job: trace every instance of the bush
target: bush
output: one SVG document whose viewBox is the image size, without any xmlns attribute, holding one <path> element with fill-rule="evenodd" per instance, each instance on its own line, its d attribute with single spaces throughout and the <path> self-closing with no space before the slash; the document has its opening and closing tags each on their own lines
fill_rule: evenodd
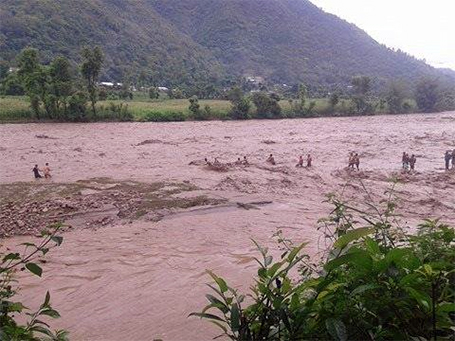
<svg viewBox="0 0 455 341">
<path fill-rule="evenodd" d="M 67 119 L 74 121 L 87 121 L 86 111 L 87 113 L 87 96 L 85 92 L 79 91 L 69 97 L 68 102 L 68 110 Z"/>
<path fill-rule="evenodd" d="M 132 113 L 128 110 L 128 105 L 123 103 L 117 104 L 113 102 L 110 102 L 108 107 L 100 106 L 96 119 L 99 120 L 113 120 L 123 122 L 133 121 L 134 117 Z"/>
<path fill-rule="evenodd" d="M 1 309 L 0 316 L 0 340 L 18 340 L 32 341 L 45 339 L 50 340 L 67 340 L 67 332 L 62 330 L 53 332 L 49 329 L 49 325 L 41 319 L 48 317 L 57 318 L 61 315 L 51 307 L 50 302 L 50 295 L 48 291 L 44 301 L 36 312 L 30 313 L 25 313 L 29 309 L 20 302 L 13 299 L 20 287 L 14 274 L 19 270 L 26 270 L 35 275 L 41 277 L 42 271 L 41 267 L 37 263 L 48 252 L 52 246 L 59 246 L 64 239 L 56 234 L 60 226 L 56 224 L 50 233 L 43 233 L 43 238 L 40 244 L 26 243 L 21 244 L 25 247 L 24 253 L 12 252 L 8 249 L 0 251 L 0 305 Z M 26 325 L 22 325 L 18 323 L 19 317 L 23 317 L 24 313 L 29 319 Z"/>
<path fill-rule="evenodd" d="M 250 113 L 251 105 L 249 100 L 245 97 L 241 97 L 240 99 L 236 100 L 231 100 L 232 106 L 232 107 L 229 114 L 230 118 L 238 120 L 241 120 L 250 118 L 249 111 Z"/>
<path fill-rule="evenodd" d="M 200 312 L 190 314 L 209 320 L 220 328 L 223 334 L 234 340 L 409 340 L 451 339 L 455 323 L 455 247 L 455 229 L 436 221 L 427 220 L 417 227 L 417 233 L 411 234 L 394 224 L 394 202 L 390 200 L 385 203 L 385 207 L 376 214 L 358 207 L 352 207 L 332 196 L 328 199 L 335 207 L 331 215 L 326 219 L 321 220 L 321 227 L 332 245 L 326 250 L 320 265 L 312 264 L 307 255 L 301 254 L 305 244 L 295 246 L 278 232 L 279 243 L 284 251 L 275 263 L 267 249 L 256 245 L 262 257 L 256 259 L 259 266 L 255 283 L 251 289 L 251 299 L 245 301 L 245 296 L 230 287 L 224 279 L 211 272 L 209 274 L 215 282 L 215 286 L 210 285 L 214 294 L 205 295 L 210 303 Z"/>
<path fill-rule="evenodd" d="M 252 97 L 253 102 L 256 107 L 256 118 L 281 118 L 281 108 L 278 103 L 279 99 L 280 98 L 273 94 L 269 95 L 265 93 L 260 92 L 258 93 L 254 93 Z"/>
<path fill-rule="evenodd" d="M 166 112 L 162 112 L 150 111 L 152 112 L 147 112 L 144 116 L 145 121 L 160 122 L 182 121 L 186 121 L 186 115 L 182 112 L 171 112 L 173 111 Z"/>
</svg>

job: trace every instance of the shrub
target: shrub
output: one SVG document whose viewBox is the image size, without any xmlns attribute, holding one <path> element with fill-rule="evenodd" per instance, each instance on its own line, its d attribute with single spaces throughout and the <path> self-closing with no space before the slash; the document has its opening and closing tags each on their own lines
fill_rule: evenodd
<svg viewBox="0 0 455 341">
<path fill-rule="evenodd" d="M 252 100 L 257 109 L 256 114 L 256 118 L 278 118 L 282 117 L 281 114 L 281 108 L 278 103 L 279 99 L 280 98 L 273 94 L 269 95 L 265 93 L 259 92 L 252 95 Z"/>
<path fill-rule="evenodd" d="M 114 120 L 118 121 L 123 122 L 133 121 L 134 117 L 132 113 L 128 109 L 128 105 L 124 103 L 117 104 L 113 102 L 110 102 L 107 108 L 103 106 L 100 106 L 98 113 L 96 117 L 97 120 Z"/>
<path fill-rule="evenodd" d="M 274 261 L 267 249 L 256 245 L 262 257 L 255 259 L 260 266 L 248 300 L 236 290 L 230 287 L 224 279 L 211 272 L 209 274 L 215 282 L 211 287 L 213 294 L 206 295 L 209 303 L 201 312 L 191 314 L 208 320 L 218 326 L 223 334 L 234 340 L 410 340 L 451 339 L 455 323 L 455 268 L 454 229 L 435 220 L 427 220 L 417 227 L 417 233 L 411 234 L 394 224 L 394 200 L 388 200 L 383 209 L 373 208 L 374 213 L 348 204 L 332 196 L 328 199 L 335 207 L 331 215 L 326 219 L 321 220 L 321 227 L 331 244 L 319 265 L 310 263 L 307 255 L 301 254 L 305 244 L 295 246 L 278 232 L 279 242 L 283 251 L 278 261 Z"/>
<path fill-rule="evenodd" d="M 0 340 L 19 340 L 32 341 L 44 339 L 42 337 L 53 340 L 67 340 L 67 332 L 62 330 L 53 332 L 49 329 L 49 325 L 41 319 L 46 317 L 57 318 L 61 315 L 50 306 L 50 295 L 48 291 L 44 301 L 36 312 L 30 313 L 25 313 L 29 318 L 26 325 L 22 325 L 17 322 L 18 318 L 23 316 L 25 311 L 30 310 L 20 302 L 13 299 L 20 287 L 15 278 L 15 273 L 19 270 L 26 270 L 35 275 L 41 276 L 42 272 L 41 267 L 37 264 L 41 259 L 54 246 L 59 246 L 64 239 L 56 234 L 61 225 L 55 225 L 50 232 L 43 233 L 43 238 L 40 244 L 28 243 L 21 244 L 25 247 L 24 253 L 12 252 L 8 249 L 0 251 L 0 305 L 1 309 L 0 316 Z"/>
<path fill-rule="evenodd" d="M 182 121 L 186 121 L 186 115 L 182 112 L 176 112 L 170 111 L 162 112 L 150 111 L 152 112 L 147 112 L 144 117 L 145 121 L 160 122 Z"/>
<path fill-rule="evenodd" d="M 68 102 L 68 114 L 67 118 L 72 121 L 86 121 L 87 117 L 86 113 L 87 109 L 86 102 L 87 104 L 87 96 L 85 92 L 79 91 L 69 97 Z"/>
</svg>

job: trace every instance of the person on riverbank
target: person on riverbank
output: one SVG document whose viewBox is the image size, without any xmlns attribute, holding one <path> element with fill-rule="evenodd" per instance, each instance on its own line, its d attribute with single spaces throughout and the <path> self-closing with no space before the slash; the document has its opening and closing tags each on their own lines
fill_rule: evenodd
<svg viewBox="0 0 455 341">
<path fill-rule="evenodd" d="M 307 168 L 311 168 L 312 166 L 312 158 L 311 154 L 308 154 L 307 157 L 307 164 L 306 166 Z"/>
<path fill-rule="evenodd" d="M 455 170 L 455 148 L 452 152 L 452 170 Z"/>
<path fill-rule="evenodd" d="M 35 179 L 43 178 L 42 177 L 41 173 L 40 175 L 40 170 L 37 164 L 36 164 L 32 170 L 34 174 Z"/>
<path fill-rule="evenodd" d="M 302 154 L 299 158 L 298 165 L 297 163 L 296 167 L 303 167 L 304 159 L 303 161 L 303 157 Z"/>
<path fill-rule="evenodd" d="M 450 169 L 450 163 L 452 159 L 452 169 L 454 164 L 453 157 L 453 152 L 451 155 L 450 151 L 446 151 L 445 154 L 444 158 L 445 160 L 445 169 L 448 170 Z"/>
<path fill-rule="evenodd" d="M 248 165 L 249 163 L 246 156 L 244 156 L 242 162 L 243 165 Z"/>
<path fill-rule="evenodd" d="M 46 163 L 44 168 L 43 169 L 44 176 L 47 180 L 48 179 L 52 178 L 51 173 L 50 175 L 51 170 L 48 163 Z"/>
<path fill-rule="evenodd" d="M 411 171 L 414 171 L 415 170 L 416 158 L 414 154 L 413 153 L 409 159 L 409 163 Z"/>
<path fill-rule="evenodd" d="M 271 165 L 276 165 L 275 158 L 274 160 L 273 154 L 270 154 L 266 161 L 267 162 L 273 164 Z"/>
</svg>

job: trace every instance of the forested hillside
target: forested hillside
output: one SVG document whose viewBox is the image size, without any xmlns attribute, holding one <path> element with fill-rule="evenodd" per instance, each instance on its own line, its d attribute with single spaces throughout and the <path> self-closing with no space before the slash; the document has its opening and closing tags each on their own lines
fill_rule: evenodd
<svg viewBox="0 0 455 341">
<path fill-rule="evenodd" d="M 120 81 L 127 77 L 147 83 L 170 85 L 220 81 L 228 77 L 249 76 L 263 76 L 268 82 L 283 83 L 304 83 L 317 85 L 348 84 L 353 76 L 360 74 L 376 78 L 379 82 L 401 78 L 411 83 L 425 76 L 438 76 L 451 83 L 455 77 L 450 73 L 443 73 L 404 53 L 393 51 L 375 41 L 360 29 L 330 14 L 324 12 L 306 0 L 148 0 L 144 1 L 126 0 L 59 0 L 0 0 L 0 58 L 12 62 L 20 50 L 27 46 L 37 47 L 48 61 L 59 53 L 76 60 L 83 45 L 100 45 L 106 53 L 105 79 Z"/>
<path fill-rule="evenodd" d="M 185 82 L 192 82 L 192 78 L 204 80 L 220 77 L 222 67 L 212 55 L 201 46 L 177 30 L 158 15 L 149 4 L 142 1 L 126 0 L 58 0 L 0 0 L 0 57 L 11 61 L 24 47 L 31 46 L 39 49 L 45 60 L 50 60 L 56 55 L 61 54 L 74 60 L 78 60 L 82 46 L 100 45 L 105 53 L 105 78 L 120 81 L 130 73 L 137 74 L 141 71 L 145 72 L 146 81 L 164 81 L 170 85 Z"/>
</svg>

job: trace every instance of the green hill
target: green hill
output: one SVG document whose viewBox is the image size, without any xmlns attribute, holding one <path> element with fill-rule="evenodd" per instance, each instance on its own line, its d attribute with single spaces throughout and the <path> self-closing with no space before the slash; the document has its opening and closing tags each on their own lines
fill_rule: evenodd
<svg viewBox="0 0 455 341">
<path fill-rule="evenodd" d="M 346 84 L 355 75 L 362 74 L 377 78 L 380 82 L 398 78 L 413 82 L 424 76 L 437 76 L 451 82 L 455 80 L 453 73 L 444 73 L 402 52 L 396 52 L 378 43 L 357 27 L 321 10 L 306 0 L 146 0 L 142 1 L 128 0 L 0 0 L 0 58 L 11 61 L 23 47 L 32 46 L 40 49 L 47 60 L 60 53 L 77 60 L 80 49 L 85 44 L 96 44 L 102 46 L 107 56 L 105 77 L 118 81 L 129 75 L 137 79 L 139 74 L 147 81 L 167 85 L 220 80 L 227 76 L 261 76 L 272 82 L 294 83 L 303 82 L 320 85 Z"/>
</svg>

